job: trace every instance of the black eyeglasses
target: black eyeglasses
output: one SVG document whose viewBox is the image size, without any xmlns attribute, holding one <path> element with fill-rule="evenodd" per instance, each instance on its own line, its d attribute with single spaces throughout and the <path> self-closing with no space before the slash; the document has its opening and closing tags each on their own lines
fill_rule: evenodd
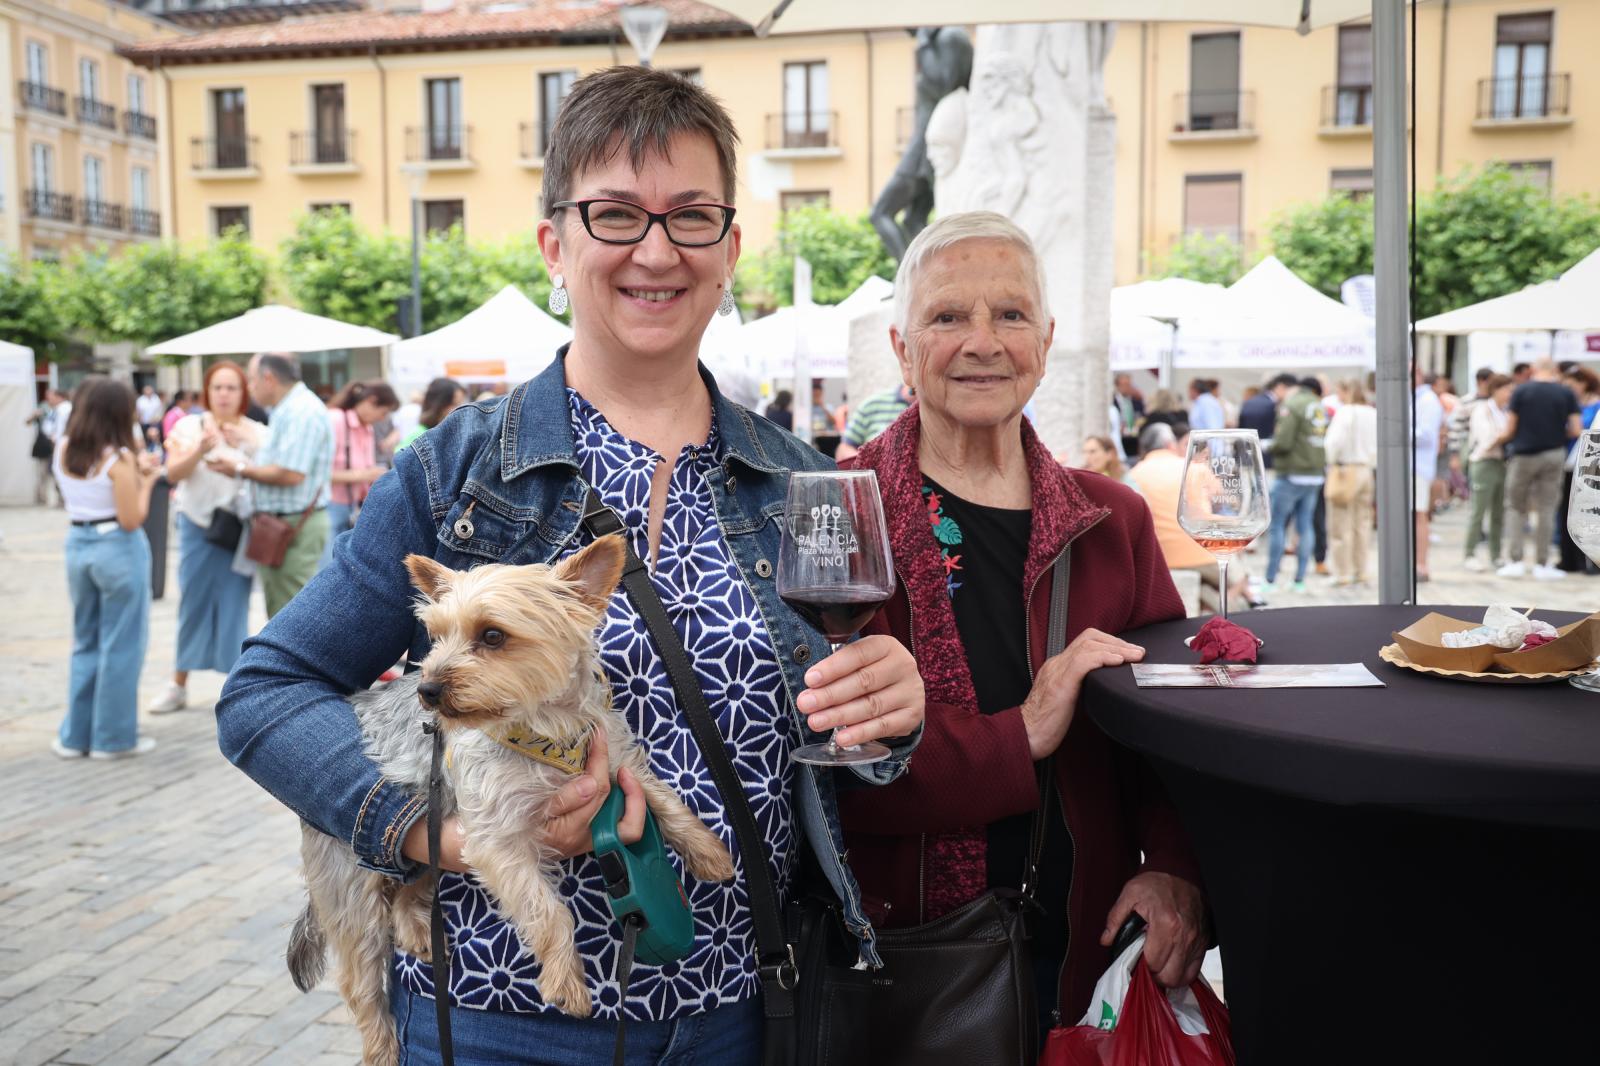
<svg viewBox="0 0 1600 1066">
<path fill-rule="evenodd" d="M 660 224 L 673 244 L 685 247 L 703 247 L 717 244 L 727 235 L 736 210 L 726 205 L 711 203 L 688 204 L 663 213 L 652 212 L 632 202 L 612 199 L 587 199 L 575 201 L 560 201 L 551 206 L 556 209 L 576 207 L 588 234 L 598 241 L 613 244 L 628 244 L 642 242 L 652 224 Z"/>
</svg>

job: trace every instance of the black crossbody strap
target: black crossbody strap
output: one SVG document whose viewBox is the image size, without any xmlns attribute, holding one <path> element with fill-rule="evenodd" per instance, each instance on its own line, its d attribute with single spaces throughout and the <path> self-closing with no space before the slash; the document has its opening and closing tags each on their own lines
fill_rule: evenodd
<svg viewBox="0 0 1600 1066">
<path fill-rule="evenodd" d="M 1037 772 L 1040 795 L 1040 805 L 1031 822 L 1028 862 L 1022 889 L 1023 894 L 1031 900 L 1037 892 L 1039 867 L 1045 844 L 1049 805 L 1054 785 L 1054 754 L 1040 761 Z M 1071 549 L 1069 544 L 1053 565 L 1050 607 L 1047 634 L 1046 659 L 1064 651 L 1066 641 Z"/>
<path fill-rule="evenodd" d="M 794 993 L 798 977 L 792 949 L 785 937 L 779 900 L 765 859 L 766 848 L 715 721 L 680 640 L 652 586 L 646 566 L 633 549 L 619 518 L 589 489 L 582 520 L 592 537 L 622 533 L 627 554 L 622 583 L 635 609 L 644 620 L 673 685 L 678 701 L 722 798 L 726 818 L 733 829 L 742 856 L 758 952 L 758 969 L 763 991 L 763 1009 L 767 1021 L 765 1062 L 785 1061 L 791 1041 L 788 1026 L 772 1023 L 793 1021 Z"/>
<path fill-rule="evenodd" d="M 443 775 L 442 764 L 444 743 L 442 733 L 436 723 L 430 722 L 422 727 L 432 738 L 427 825 L 429 867 L 433 877 L 433 894 L 430 909 L 430 925 L 433 983 L 442 1066 L 454 1066 L 450 1018 L 450 968 L 440 894 L 441 890 L 440 848 L 441 844 Z"/>
</svg>

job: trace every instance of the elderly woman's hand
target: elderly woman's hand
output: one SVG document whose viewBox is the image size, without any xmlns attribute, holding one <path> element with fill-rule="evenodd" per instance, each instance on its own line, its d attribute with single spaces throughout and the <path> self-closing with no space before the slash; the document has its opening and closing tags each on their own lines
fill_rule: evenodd
<svg viewBox="0 0 1600 1066">
<path fill-rule="evenodd" d="M 804 677 L 809 688 L 797 698 L 797 708 L 808 717 L 808 727 L 817 733 L 840 727 L 837 743 L 847 747 L 874 740 L 910 735 L 922 723 L 925 711 L 924 687 L 914 659 L 897 639 L 880 633 L 852 642 L 812 667 Z"/>
<path fill-rule="evenodd" d="M 1166 873 L 1147 871 L 1128 880 L 1110 913 L 1099 943 L 1110 947 L 1117 932 L 1132 912 L 1138 912 L 1148 924 L 1143 957 L 1158 984 L 1168 988 L 1186 988 L 1199 974 L 1209 942 L 1203 899 L 1199 888 L 1190 882 Z"/>
<path fill-rule="evenodd" d="M 1037 672 L 1033 686 L 1021 709 L 1032 757 L 1036 762 L 1054 753 L 1067 732 L 1075 713 L 1082 682 L 1087 673 L 1097 668 L 1141 661 L 1145 653 L 1143 648 L 1091 628 L 1085 630 L 1064 649 L 1047 660 Z"/>
</svg>

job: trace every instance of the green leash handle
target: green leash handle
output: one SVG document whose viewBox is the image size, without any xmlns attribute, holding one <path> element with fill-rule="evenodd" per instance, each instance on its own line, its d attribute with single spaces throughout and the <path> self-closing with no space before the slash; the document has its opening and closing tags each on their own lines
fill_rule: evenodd
<svg viewBox="0 0 1600 1066">
<path fill-rule="evenodd" d="M 595 854 L 604 875 L 610 907 L 618 921 L 625 924 L 633 917 L 641 922 L 636 958 L 656 966 L 684 958 L 694 946 L 693 918 L 679 877 L 667 857 L 665 846 L 653 815 L 646 809 L 643 834 L 636 844 L 624 844 L 617 833 L 624 806 L 624 795 L 620 787 L 613 786 L 591 823 Z"/>
</svg>

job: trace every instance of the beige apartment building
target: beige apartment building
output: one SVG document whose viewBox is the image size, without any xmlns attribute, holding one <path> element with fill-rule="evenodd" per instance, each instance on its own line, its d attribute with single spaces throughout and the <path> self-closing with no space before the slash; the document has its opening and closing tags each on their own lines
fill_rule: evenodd
<svg viewBox="0 0 1600 1066">
<path fill-rule="evenodd" d="M 159 116 L 166 106 L 160 80 L 118 54 L 118 49 L 171 32 L 173 27 L 111 0 L 0 0 L 0 84 L 8 88 L 0 93 L 0 247 L 25 259 L 57 259 L 70 249 L 103 245 L 113 250 L 163 235 L 162 201 L 167 153 Z"/>
<path fill-rule="evenodd" d="M 122 53 L 151 72 L 168 94 L 166 137 L 174 154 L 168 233 L 187 241 L 242 225 L 262 247 L 276 247 L 304 213 L 338 205 L 367 227 L 409 232 L 413 196 L 430 231 L 460 222 L 469 239 L 494 239 L 532 227 L 538 219 L 543 146 L 565 94 L 576 79 L 598 68 L 636 61 L 612 5 L 572 0 L 502 0 L 494 3 L 430 0 L 425 11 L 390 8 L 225 28 L 129 47 Z M 771 241 L 780 211 L 798 203 L 821 201 L 847 212 L 865 211 L 897 161 L 912 93 L 914 40 L 904 31 L 755 39 L 748 26 L 694 0 L 664 0 L 671 22 L 653 64 L 701 81 L 727 104 L 743 136 L 738 209 L 746 249 L 759 250 Z"/>
<path fill-rule="evenodd" d="M 1106 70 L 1107 92 L 1117 116 L 1116 280 L 1120 284 L 1138 280 L 1184 233 L 1223 233 L 1241 242 L 1249 253 L 1265 250 L 1273 214 L 1288 206 L 1321 199 L 1334 191 L 1363 196 L 1372 189 L 1372 48 L 1369 24 L 1325 28 L 1303 36 L 1287 30 L 1179 23 L 1121 24 Z M 1418 4 L 1417 165 L 1423 187 L 1494 160 L 1509 163 L 1541 186 L 1562 194 L 1600 192 L 1600 79 L 1587 62 L 1600 40 L 1600 1 L 1426 0 Z"/>
</svg>

